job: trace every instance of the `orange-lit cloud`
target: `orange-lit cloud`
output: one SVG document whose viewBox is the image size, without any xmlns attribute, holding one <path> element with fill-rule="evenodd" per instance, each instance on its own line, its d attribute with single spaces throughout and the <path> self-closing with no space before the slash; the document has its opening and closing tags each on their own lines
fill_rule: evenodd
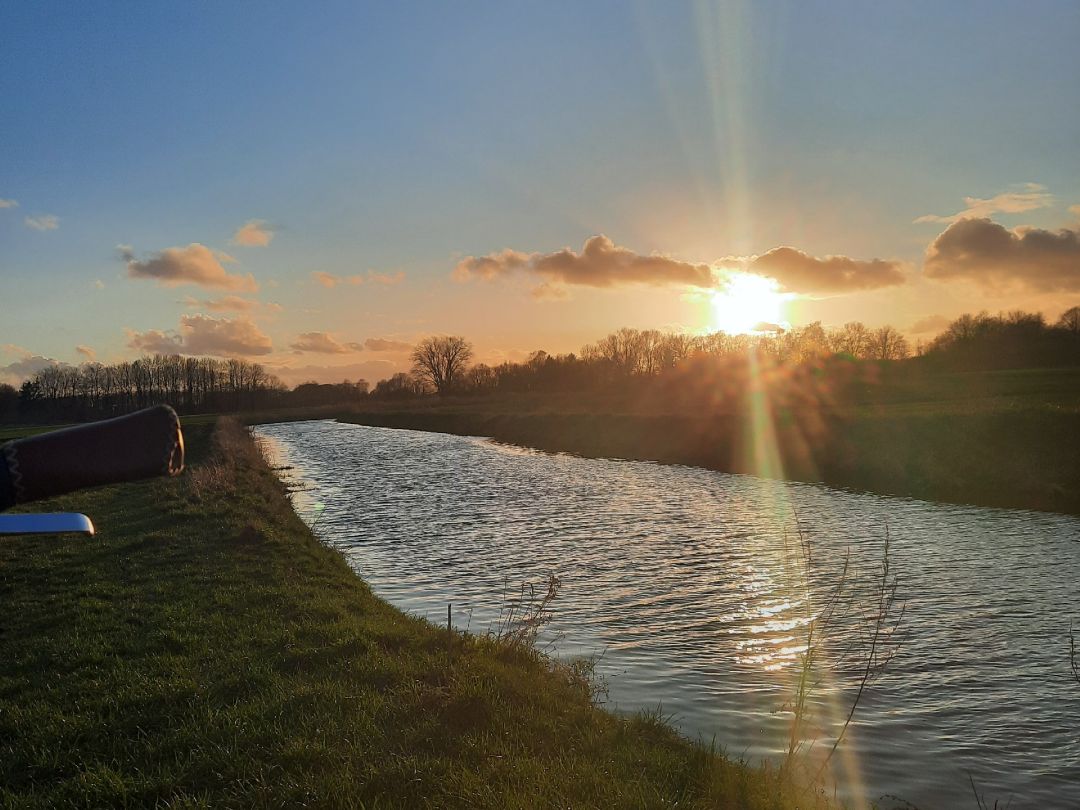
<svg viewBox="0 0 1080 810">
<path fill-rule="evenodd" d="M 60 220 L 57 216 L 49 214 L 45 214 L 37 216 L 26 216 L 23 223 L 28 227 L 40 231 L 49 231 L 58 229 Z"/>
<path fill-rule="evenodd" d="M 659 254 L 643 255 L 626 248 L 617 246 L 605 234 L 588 238 L 579 254 L 568 247 L 548 254 L 522 252 L 509 249 L 479 257 L 470 256 L 459 261 L 452 276 L 461 282 L 474 278 L 490 280 L 521 272 L 539 275 L 549 285 L 545 294 L 550 295 L 552 287 L 560 285 L 578 285 L 603 288 L 626 284 L 667 285 L 691 286 L 705 288 L 714 286 L 715 282 L 712 269 L 706 264 L 688 262 Z"/>
<path fill-rule="evenodd" d="M 987 217 L 995 213 L 1020 213 L 1053 205 L 1054 198 L 1043 185 L 1035 183 L 1025 183 L 1012 191 L 1004 192 L 989 198 L 964 197 L 966 208 L 954 214 L 945 216 L 933 215 L 924 215 L 915 219 L 914 223 L 952 223 L 963 219 Z"/>
<path fill-rule="evenodd" d="M 369 338 L 364 341 L 363 346 L 366 350 L 377 352 L 404 352 L 409 351 L 413 348 L 413 344 L 397 340 L 378 338 Z"/>
<path fill-rule="evenodd" d="M 533 274 L 545 280 L 531 292 L 533 297 L 541 300 L 565 297 L 567 285 L 580 285 L 605 288 L 625 284 L 670 285 L 708 289 L 724 285 L 721 270 L 738 270 L 775 279 L 783 292 L 822 294 L 874 289 L 904 283 L 906 279 L 899 262 L 876 259 L 861 261 L 842 256 L 813 257 L 790 247 L 779 247 L 758 256 L 722 258 L 712 264 L 685 261 L 662 255 L 643 255 L 616 245 L 606 236 L 600 235 L 589 238 L 580 254 L 566 249 L 547 254 L 527 253 L 509 249 L 479 257 L 468 256 L 457 264 L 452 277 L 460 281 L 476 278 L 491 280 L 519 273 Z"/>
<path fill-rule="evenodd" d="M 951 323 L 951 319 L 942 315 L 935 314 L 924 317 L 916 321 L 907 331 L 913 334 L 922 334 L 939 332 L 943 330 Z"/>
<path fill-rule="evenodd" d="M 275 229 L 264 220 L 250 220 L 236 230 L 230 241 L 234 245 L 250 247 L 267 247 L 275 235 Z"/>
<path fill-rule="evenodd" d="M 229 295 L 216 299 L 199 299 L 189 296 L 182 299 L 185 305 L 192 308 L 204 308 L 211 311 L 222 312 L 226 311 L 245 312 L 257 309 L 260 305 L 258 301 L 233 295 Z"/>
<path fill-rule="evenodd" d="M 0 209 L 14 208 L 19 206 L 18 200 L 13 199 L 8 199 L 0 198 Z"/>
<path fill-rule="evenodd" d="M 362 346 L 356 343 L 343 344 L 327 332 L 313 331 L 300 334 L 290 347 L 295 352 L 308 352 L 330 354 L 345 354 L 361 350 Z"/>
<path fill-rule="evenodd" d="M 235 261 L 229 255 L 214 251 L 199 243 L 192 243 L 185 247 L 172 247 L 155 254 L 144 260 L 137 260 L 129 246 L 118 246 L 121 257 L 127 264 L 129 277 L 156 280 L 166 286 L 177 286 L 185 284 L 193 284 L 209 288 L 247 292 L 257 291 L 258 286 L 251 274 L 243 276 L 229 274 L 222 265 L 220 261 Z"/>
<path fill-rule="evenodd" d="M 178 332 L 152 330 L 141 332 L 128 331 L 128 346 L 133 349 L 149 353 L 200 355 L 227 357 L 246 357 L 270 354 L 273 348 L 271 339 L 250 320 L 242 317 L 234 319 L 196 315 L 182 315 Z"/>
<path fill-rule="evenodd" d="M 93 362 L 96 358 L 96 352 L 92 347 L 85 345 L 77 345 L 75 348 L 76 353 L 86 358 L 87 360 Z"/>
<path fill-rule="evenodd" d="M 338 276 L 327 272 L 319 271 L 311 272 L 312 276 L 317 283 L 326 288 L 333 288 L 340 284 L 345 284 L 354 286 L 358 286 L 364 283 L 364 278 L 360 275 L 356 275 L 345 277 Z"/>
<path fill-rule="evenodd" d="M 127 330 L 128 346 L 137 351 L 149 354 L 173 354 L 184 353 L 183 337 L 173 332 L 167 332 L 160 330 L 149 330 L 138 332 Z"/>
<path fill-rule="evenodd" d="M 840 255 L 831 255 L 819 258 L 790 247 L 778 247 L 758 256 L 727 258 L 718 262 L 721 266 L 774 279 L 784 292 L 810 295 L 843 293 L 870 290 L 903 284 L 907 281 L 900 262 L 877 259 L 859 260 Z"/>
<path fill-rule="evenodd" d="M 530 295 L 534 300 L 543 301 L 550 301 L 563 300 L 569 297 L 569 294 L 565 287 L 548 282 L 544 282 L 531 290 Z"/>
<path fill-rule="evenodd" d="M 967 280 L 991 289 L 1022 288 L 1041 292 L 1080 291 L 1080 229 L 1064 228 L 1055 232 L 1043 229 L 1022 227 L 1011 230 L 986 218 L 962 220 L 951 225 L 927 248 L 923 271 L 928 277 L 940 280 Z"/>
<path fill-rule="evenodd" d="M 401 283 L 405 278 L 405 272 L 401 271 L 391 274 L 368 271 L 367 275 L 359 274 L 347 276 L 340 276 L 322 271 L 316 271 L 311 273 L 312 278 L 320 285 L 327 288 L 333 288 L 340 285 L 360 286 L 367 282 L 390 286 Z"/>
<path fill-rule="evenodd" d="M 408 371 L 408 363 L 402 362 L 396 363 L 388 360 L 376 359 L 355 363 L 348 363 L 340 365 L 325 365 L 307 364 L 300 366 L 284 364 L 264 363 L 268 371 L 272 373 L 287 384 L 294 386 L 305 382 L 334 383 L 346 380 L 354 382 L 361 379 L 367 380 L 373 386 L 375 382 L 387 378 L 400 371 Z"/>
</svg>

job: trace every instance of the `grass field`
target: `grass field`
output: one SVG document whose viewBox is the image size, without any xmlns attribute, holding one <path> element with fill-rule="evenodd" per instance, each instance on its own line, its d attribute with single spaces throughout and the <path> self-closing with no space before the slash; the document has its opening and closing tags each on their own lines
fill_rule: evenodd
<svg viewBox="0 0 1080 810">
<path fill-rule="evenodd" d="M 212 439 L 208 424 L 187 422 L 191 469 L 178 479 L 99 489 L 37 505 L 38 510 L 76 509 L 91 514 L 100 531 L 94 539 L 34 537 L 0 541 L 0 805 L 7 807 L 112 806 L 227 807 L 823 807 L 818 791 L 800 795 L 775 771 L 746 767 L 681 738 L 655 716 L 619 717 L 593 706 L 587 678 L 526 648 L 455 634 L 401 613 L 375 597 L 340 556 L 317 542 L 291 510 L 284 489 L 238 424 L 226 422 Z"/>
</svg>

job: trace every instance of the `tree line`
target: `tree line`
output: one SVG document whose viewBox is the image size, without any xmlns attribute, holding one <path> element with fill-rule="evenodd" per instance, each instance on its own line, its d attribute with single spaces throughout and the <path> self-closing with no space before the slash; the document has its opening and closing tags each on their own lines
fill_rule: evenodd
<svg viewBox="0 0 1080 810">
<path fill-rule="evenodd" d="M 749 357 L 770 367 L 792 367 L 834 359 L 889 363 L 905 361 L 943 370 L 973 370 L 1080 365 L 1080 307 L 1072 307 L 1052 325 L 1041 314 L 1016 311 L 995 315 L 984 313 L 960 316 L 932 341 L 913 346 L 894 326 L 871 328 L 857 321 L 829 329 L 818 322 L 774 332 L 735 335 L 719 332 L 700 335 L 622 328 L 574 353 L 554 355 L 538 350 L 521 362 L 507 362 L 497 365 L 471 364 L 472 346 L 462 337 L 429 337 L 414 349 L 412 373 L 400 373 L 376 386 L 372 395 L 381 398 L 408 398 L 432 394 L 596 390 L 640 386 L 649 381 L 680 377 L 679 385 L 686 385 L 685 377 L 722 365 L 734 370 Z"/>
<path fill-rule="evenodd" d="M 393 400 L 433 395 L 626 390 L 652 388 L 674 398 L 723 377 L 726 385 L 738 386 L 748 379 L 745 365 L 750 359 L 769 368 L 808 368 L 823 361 L 908 362 L 944 370 L 976 370 L 1080 365 L 1080 307 L 1070 308 L 1052 325 L 1039 313 L 968 314 L 955 319 L 931 342 L 912 347 L 906 337 L 890 325 L 872 329 L 857 321 L 830 329 L 817 322 L 787 330 L 737 336 L 721 332 L 700 335 L 622 328 L 574 353 L 552 355 L 540 349 L 521 362 L 473 363 L 474 346 L 461 336 L 425 337 L 411 352 L 412 369 L 379 382 L 370 393 L 366 381 L 325 384 L 307 382 L 290 389 L 257 362 L 158 354 L 116 364 L 86 363 L 79 366 L 56 365 L 42 370 L 16 388 L 0 384 L 0 419 L 76 421 L 123 413 L 165 401 L 184 413 L 217 412 L 300 406 L 349 406 L 368 397 Z"/>
<path fill-rule="evenodd" d="M 91 362 L 77 366 L 53 365 L 40 370 L 16 389 L 9 385 L 0 385 L 0 418 L 40 421 L 79 421 L 118 415 L 162 402 L 170 404 L 182 413 L 227 412 L 276 407 L 326 405 L 356 401 L 367 394 L 367 382 L 331 384 L 304 383 L 291 390 L 261 364 L 238 359 L 221 360 L 213 358 L 158 354 L 115 364 Z"/>
<path fill-rule="evenodd" d="M 951 370 L 983 370 L 1016 368 L 1080 366 L 1080 305 L 1066 310 L 1055 323 L 1049 324 L 1041 313 L 1030 313 L 1018 310 L 993 316 L 985 312 L 974 315 L 966 314 L 956 319 L 930 343 L 923 355 L 924 361 L 933 366 Z"/>
</svg>

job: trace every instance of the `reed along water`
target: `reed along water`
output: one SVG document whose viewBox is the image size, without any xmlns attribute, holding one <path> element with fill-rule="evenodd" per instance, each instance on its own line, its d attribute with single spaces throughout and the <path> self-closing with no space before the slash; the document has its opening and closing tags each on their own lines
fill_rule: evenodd
<svg viewBox="0 0 1080 810">
<path fill-rule="evenodd" d="M 969 775 L 985 798 L 1018 807 L 1080 807 L 1080 688 L 1069 668 L 1069 623 L 1076 625 L 1080 645 L 1080 519 L 1062 515 L 956 506 L 864 494 L 685 467 L 534 452 L 477 438 L 317 421 L 264 425 L 254 429 L 285 477 L 299 487 L 293 505 L 322 540 L 341 550 L 377 594 L 404 610 L 443 625 L 450 603 L 455 626 L 478 633 L 495 630 L 523 583 L 540 583 L 554 572 L 562 584 L 539 642 L 559 657 L 600 656 L 595 669 L 608 686 L 607 707 L 620 711 L 659 710 L 683 733 L 751 762 L 778 760 L 788 748 L 793 694 L 809 623 L 843 581 L 844 600 L 822 645 L 803 738 L 818 753 L 832 746 L 860 680 L 887 536 L 900 625 L 888 642 L 894 654 L 883 674 L 869 684 L 829 770 L 840 794 L 857 803 L 891 794 L 925 808 L 975 805 Z"/>
</svg>

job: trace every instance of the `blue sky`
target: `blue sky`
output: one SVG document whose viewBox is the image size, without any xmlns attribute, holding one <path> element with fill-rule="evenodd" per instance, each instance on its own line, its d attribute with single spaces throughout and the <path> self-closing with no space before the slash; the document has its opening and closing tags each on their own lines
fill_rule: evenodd
<svg viewBox="0 0 1080 810">
<path fill-rule="evenodd" d="M 156 332 L 184 347 L 194 317 L 247 321 L 274 346 L 257 357 L 290 376 L 374 376 L 402 365 L 402 357 L 364 349 L 312 353 L 291 348 L 302 334 L 323 331 L 343 347 L 379 337 L 406 343 L 428 333 L 466 333 L 491 360 L 540 348 L 565 352 L 620 326 L 708 329 L 703 293 L 666 282 L 593 286 L 561 274 L 555 301 L 533 298 L 536 266 L 505 270 L 495 281 L 450 279 L 460 259 L 504 250 L 546 254 L 601 234 L 640 256 L 658 253 L 692 263 L 756 256 L 785 245 L 812 256 L 903 262 L 906 283 L 842 291 L 798 290 L 788 306 L 790 322 L 862 320 L 906 327 L 926 317 L 1025 306 L 1055 314 L 1080 301 L 1080 268 L 1066 263 L 1050 282 L 1021 267 L 989 284 L 978 267 L 948 269 L 932 281 L 923 275 L 923 255 L 950 223 L 912 220 L 963 211 L 966 198 L 1007 197 L 987 215 L 1006 228 L 1076 229 L 1080 199 L 1080 7 L 1075 3 L 577 3 L 503 4 L 7 4 L 0 11 L 0 201 L 0 272 L 0 367 L 31 354 L 76 363 L 80 344 L 103 360 L 137 355 L 138 336 Z M 117 245 L 130 246 L 129 261 L 150 263 L 161 251 L 193 244 L 219 251 L 223 268 L 258 280 L 248 310 L 209 308 L 226 290 L 139 275 L 118 254 Z M 273 238 L 266 246 L 231 245 L 236 229 L 255 219 Z M 312 273 L 365 281 L 323 286 Z"/>
</svg>

